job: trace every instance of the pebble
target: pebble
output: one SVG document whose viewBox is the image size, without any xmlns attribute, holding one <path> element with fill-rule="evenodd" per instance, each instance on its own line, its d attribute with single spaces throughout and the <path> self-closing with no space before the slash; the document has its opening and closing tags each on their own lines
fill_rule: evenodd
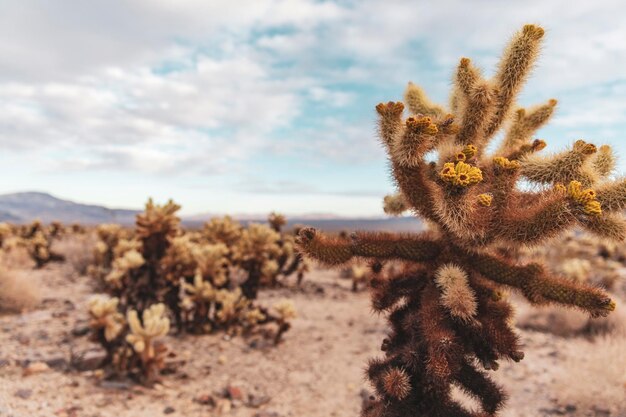
<svg viewBox="0 0 626 417">
<path fill-rule="evenodd" d="M 13 394 L 17 397 L 22 399 L 26 399 L 30 398 L 32 394 L 32 390 L 28 389 L 19 389 Z"/>
<path fill-rule="evenodd" d="M 30 364 L 23 370 L 23 376 L 27 376 L 48 371 L 51 368 L 44 362 L 34 362 Z"/>
<path fill-rule="evenodd" d="M 106 357 L 106 353 L 104 351 L 96 350 L 89 350 L 77 356 L 73 361 L 73 366 L 76 370 L 81 371 L 92 371 L 98 369 Z"/>
<path fill-rule="evenodd" d="M 226 389 L 226 393 L 228 397 L 232 400 L 242 400 L 244 397 L 243 391 L 238 387 L 233 385 L 229 385 Z"/>
</svg>

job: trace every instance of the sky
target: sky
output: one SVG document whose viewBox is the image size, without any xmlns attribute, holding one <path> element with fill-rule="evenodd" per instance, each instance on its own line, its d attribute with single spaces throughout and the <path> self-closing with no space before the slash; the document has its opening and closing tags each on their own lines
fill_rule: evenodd
<svg viewBox="0 0 626 417">
<path fill-rule="evenodd" d="M 519 101 L 524 107 L 557 97 L 559 104 L 552 123 L 537 133 L 549 143 L 548 151 L 556 151 L 581 138 L 598 144 L 611 143 L 619 154 L 626 155 L 626 4 L 622 0 L 497 2 L 484 0 L 392 1 L 236 0 L 0 1 L 0 192 L 42 191 L 80 202 L 127 208 L 140 208 L 150 196 L 159 202 L 172 198 L 183 206 L 183 213 L 266 213 L 275 209 L 288 214 L 331 213 L 346 216 L 382 216 L 382 196 L 394 191 L 384 151 L 377 141 L 375 105 L 382 101 L 400 101 L 408 80 L 421 85 L 435 101 L 446 103 L 453 70 L 461 56 L 468 56 L 489 75 L 509 37 L 525 23 L 538 23 L 547 30 L 542 55 Z M 618 169 L 626 171 L 625 156 Z"/>
</svg>

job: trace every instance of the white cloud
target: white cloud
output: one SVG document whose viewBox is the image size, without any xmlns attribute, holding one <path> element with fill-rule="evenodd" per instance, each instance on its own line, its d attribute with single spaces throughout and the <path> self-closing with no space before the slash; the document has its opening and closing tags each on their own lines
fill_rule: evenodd
<svg viewBox="0 0 626 417">
<path fill-rule="evenodd" d="M 523 103 L 562 97 L 554 127 L 575 133 L 584 123 L 598 126 L 597 131 L 615 136 L 625 121 L 624 92 L 626 60 L 626 7 L 621 0 L 585 2 L 531 0 L 523 3 L 447 0 L 433 2 L 395 1 L 240 0 L 201 0 L 63 1 L 25 0 L 0 3 L 0 145 L 25 163 L 36 152 L 44 170 L 116 170 L 154 175 L 191 172 L 231 175 L 262 152 L 273 154 L 275 158 L 296 158 L 302 167 L 324 164 L 384 165 L 384 154 L 375 139 L 374 105 L 380 100 L 399 99 L 408 79 L 422 84 L 437 100 L 446 100 L 451 72 L 460 56 L 470 56 L 489 73 L 510 34 L 527 21 L 542 24 L 547 30 L 543 55 L 522 99 Z M 356 189 L 347 179 L 345 189 Z M 312 183 L 322 193 L 325 185 Z M 293 175 L 306 175 L 306 169 Z"/>
</svg>

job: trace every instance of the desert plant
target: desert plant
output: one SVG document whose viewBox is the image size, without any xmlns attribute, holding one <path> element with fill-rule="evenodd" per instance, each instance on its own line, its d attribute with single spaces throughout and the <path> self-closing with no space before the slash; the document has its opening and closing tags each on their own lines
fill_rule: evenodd
<svg viewBox="0 0 626 417">
<path fill-rule="evenodd" d="M 30 275 L 29 271 L 22 269 L 16 269 L 8 268 L 0 259 L 0 313 L 18 313 L 35 307 L 39 302 L 41 298 L 40 290 L 37 284 Z"/>
<path fill-rule="evenodd" d="M 52 243 L 55 236 L 46 233 L 42 230 L 37 230 L 34 234 L 28 237 L 25 244 L 29 254 L 35 262 L 37 268 L 41 268 L 51 262 L 61 262 L 65 260 L 64 256 L 52 250 Z"/>
<path fill-rule="evenodd" d="M 165 306 L 161 304 L 155 304 L 146 309 L 141 316 L 141 321 L 136 310 L 129 310 L 125 316 L 119 310 L 119 298 L 93 297 L 89 302 L 90 326 L 92 330 L 92 340 L 99 343 L 105 348 L 106 356 L 101 365 L 117 376 L 129 376 L 142 383 L 149 385 L 157 381 L 159 371 L 164 368 L 167 349 L 161 339 L 169 332 L 169 320 L 165 315 Z"/>
<path fill-rule="evenodd" d="M 221 218 L 214 218 L 203 226 L 202 239 L 209 243 L 224 243 L 228 249 L 227 257 L 230 263 L 247 273 L 240 284 L 244 295 L 250 299 L 256 299 L 260 287 L 273 287 L 283 283 L 285 279 L 294 274 L 299 284 L 308 270 L 308 265 L 295 249 L 295 235 L 283 231 L 283 227 L 287 222 L 285 216 L 275 213 L 271 213 L 268 218 L 269 227 L 263 224 L 253 223 L 244 228 L 235 220 L 228 216 Z"/>
<path fill-rule="evenodd" d="M 135 309 L 140 315 L 154 304 L 162 303 L 166 306 L 176 328 L 192 333 L 205 333 L 219 330 L 231 333 L 244 333 L 254 331 L 258 326 L 274 323 L 277 327 L 275 341 L 279 340 L 282 334 L 289 328 L 286 317 L 278 311 L 256 306 L 253 300 L 243 289 L 250 278 L 247 262 L 253 262 L 260 259 L 266 261 L 278 251 L 278 234 L 266 226 L 252 227 L 244 230 L 228 218 L 206 224 L 204 232 L 183 232 L 179 226 L 180 220 L 175 216 L 179 206 L 170 201 L 161 207 L 149 200 L 145 212 L 138 215 L 135 232 L 132 238 L 116 226 L 99 226 L 98 231 L 100 241 L 96 251 L 96 262 L 92 269 L 98 276 L 102 276 L 107 292 L 116 299 L 123 314 Z M 99 336 L 100 343 L 107 349 L 106 341 Z M 246 276 L 244 280 L 236 280 L 233 276 Z M 263 273 L 263 263 L 255 266 Z M 216 242 L 208 242 L 208 236 Z"/>
<path fill-rule="evenodd" d="M 392 331 L 382 344 L 385 357 L 371 361 L 366 372 L 378 395 L 362 412 L 363 417 L 406 417 L 495 416 L 506 398 L 502 390 L 480 369 L 497 370 L 499 359 L 521 360 L 524 356 L 517 336 L 510 324 L 512 309 L 500 288 L 516 289 L 533 304 L 553 303 L 586 311 L 593 316 L 607 316 L 616 306 L 603 290 L 550 274 L 538 263 L 519 264 L 495 251 L 503 245 L 513 248 L 536 245 L 576 225 L 603 237 L 621 241 L 626 235 L 626 225 L 619 212 L 626 206 L 626 180 L 612 181 L 607 178 L 614 164 L 611 150 L 578 140 L 569 151 L 543 157 L 535 154 L 546 146 L 543 140 L 532 139 L 534 132 L 548 121 L 555 107 L 556 100 L 528 109 L 515 109 L 515 100 L 538 54 L 544 29 L 528 24 L 512 38 L 492 79 L 487 81 L 466 57 L 461 60 L 456 72 L 449 111 L 431 102 L 420 88 L 410 82 L 404 97 L 411 115 L 403 120 L 404 103 L 378 104 L 380 136 L 388 154 L 392 171 L 402 198 L 388 199 L 386 206 L 393 212 L 411 209 L 430 224 L 430 230 L 420 234 L 356 233 L 348 238 L 332 238 L 308 227 L 299 233 L 299 247 L 312 258 L 329 265 L 344 265 L 356 257 L 381 261 L 401 259 L 410 265 L 401 274 L 372 281 L 373 308 L 387 313 Z M 459 387 L 479 402 L 481 411 L 468 411 L 451 397 L 452 384 Z M 506 121 L 510 120 L 505 136 L 495 155 L 486 155 L 485 148 Z M 521 179 L 539 185 L 529 192 L 516 186 Z M 434 154 L 438 161 L 429 162 Z"/>
</svg>

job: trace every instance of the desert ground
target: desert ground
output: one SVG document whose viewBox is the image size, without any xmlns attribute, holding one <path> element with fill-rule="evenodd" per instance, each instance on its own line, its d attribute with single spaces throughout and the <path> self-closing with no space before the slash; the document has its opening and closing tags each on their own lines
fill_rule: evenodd
<svg viewBox="0 0 626 417">
<path fill-rule="evenodd" d="M 69 263 L 52 263 L 39 270 L 29 270 L 20 277 L 41 297 L 27 312 L 0 315 L 0 417 L 39 416 L 169 416 L 306 417 L 356 416 L 371 390 L 362 374 L 366 361 L 380 353 L 380 344 L 387 330 L 385 319 L 371 312 L 367 290 L 352 292 L 350 280 L 340 279 L 337 271 L 314 269 L 299 288 L 292 283 L 283 288 L 263 290 L 260 301 L 288 298 L 295 303 L 298 315 L 280 345 L 272 346 L 260 337 L 228 337 L 223 334 L 167 336 L 170 355 L 161 382 L 150 388 L 118 380 L 108 380 L 92 365 L 101 356 L 98 347 L 86 338 L 87 312 L 86 304 L 94 289 L 92 279 L 76 272 Z M 575 312 L 562 313 L 548 308 L 535 309 L 516 299 L 518 314 L 517 325 L 525 347 L 525 359 L 519 363 L 503 363 L 495 376 L 510 394 L 503 417 L 554 416 L 626 416 L 626 337 L 623 312 L 620 308 L 606 323 L 592 322 Z"/>
</svg>

